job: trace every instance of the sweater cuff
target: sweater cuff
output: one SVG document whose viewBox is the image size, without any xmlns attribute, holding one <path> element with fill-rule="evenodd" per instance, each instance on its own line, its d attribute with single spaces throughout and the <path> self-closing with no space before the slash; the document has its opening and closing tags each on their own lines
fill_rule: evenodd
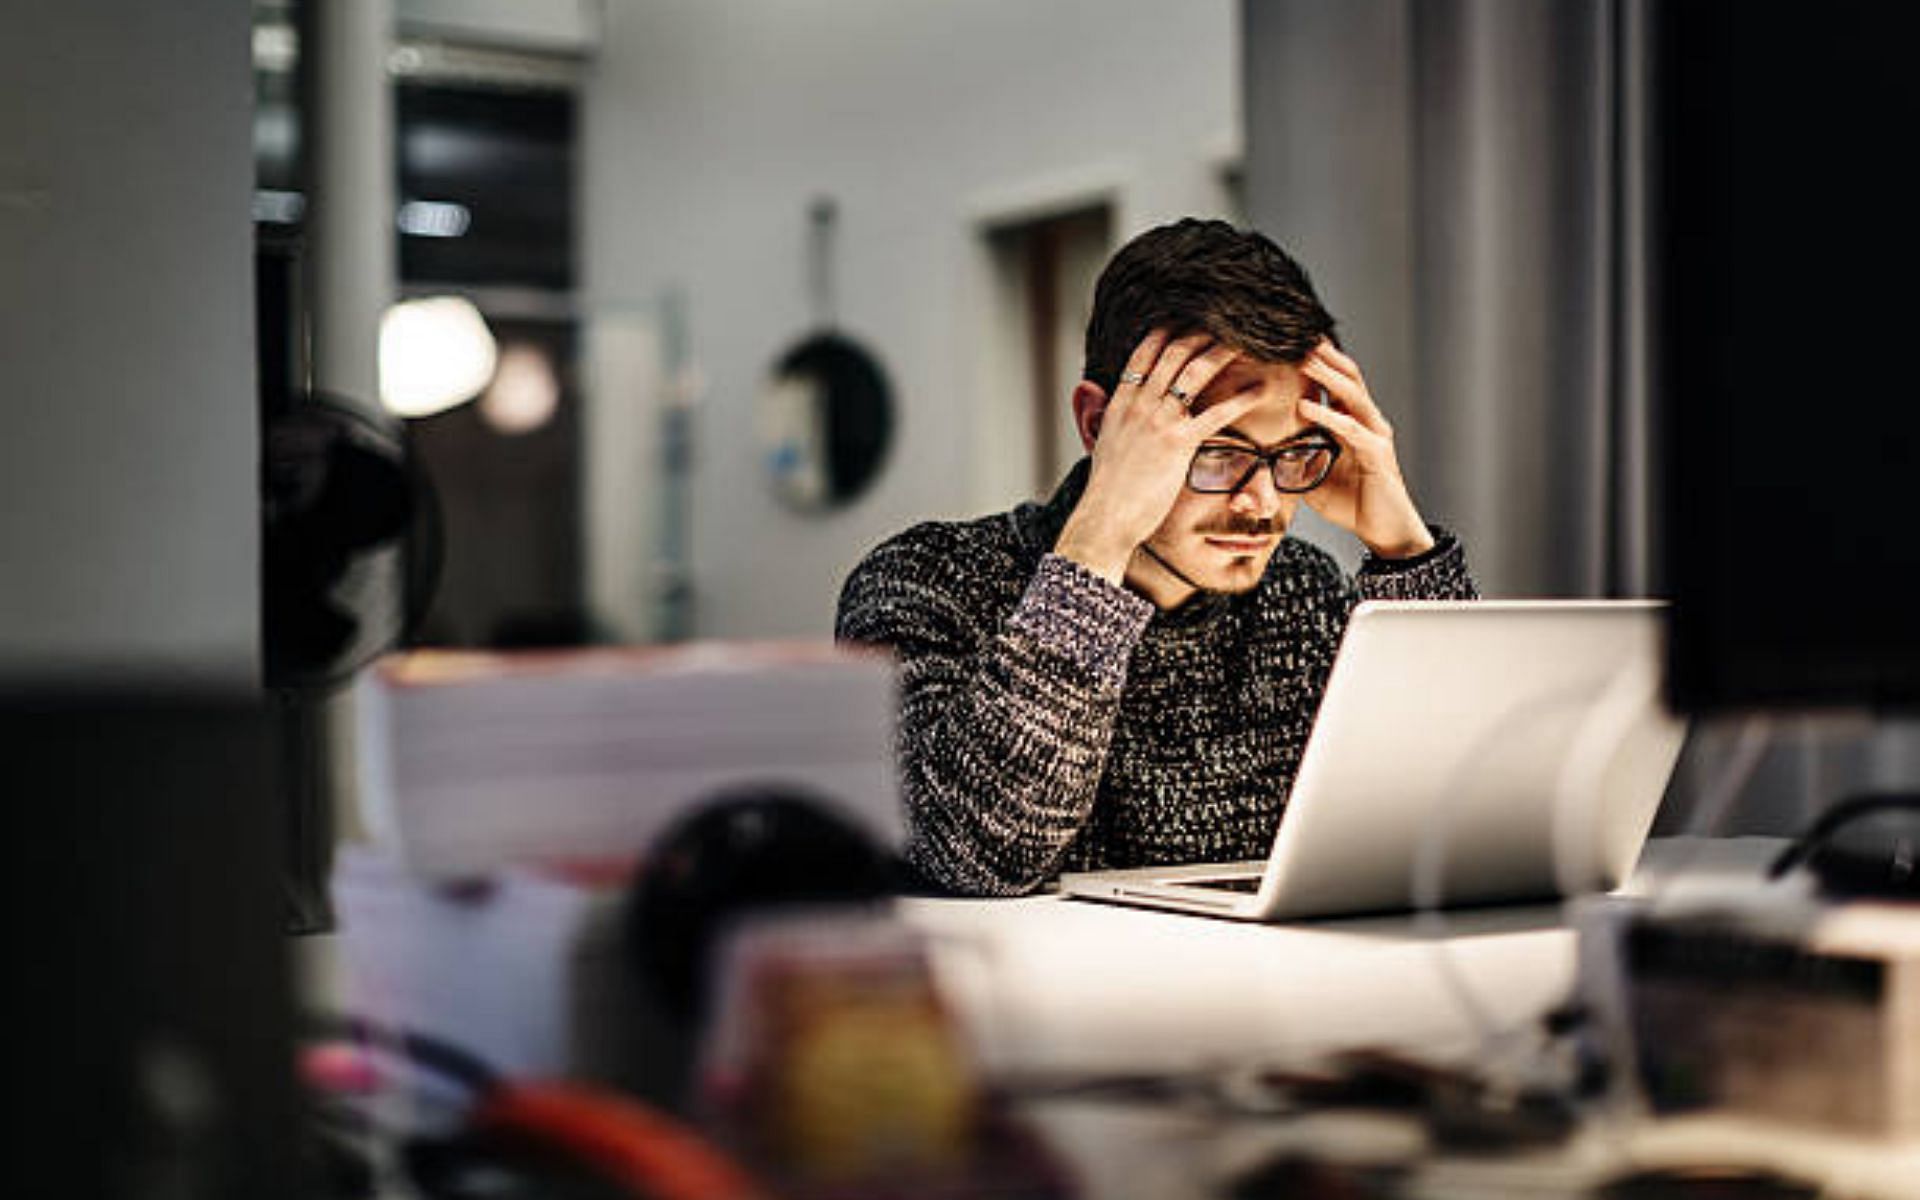
<svg viewBox="0 0 1920 1200">
<path fill-rule="evenodd" d="M 1104 685 L 1117 688 L 1124 683 L 1128 659 L 1155 612 L 1152 602 L 1113 584 L 1071 560 L 1049 552 L 1044 558 L 1009 620 L 1010 629 L 1056 651 L 1083 667 Z"/>
<path fill-rule="evenodd" d="M 1419 599 L 1474 598 L 1478 595 L 1468 571 L 1463 548 L 1457 536 L 1442 526 L 1428 524 L 1435 544 L 1426 552 L 1404 559 L 1384 559 L 1367 552 L 1363 557 L 1357 578 L 1362 594 L 1369 599 Z"/>
</svg>

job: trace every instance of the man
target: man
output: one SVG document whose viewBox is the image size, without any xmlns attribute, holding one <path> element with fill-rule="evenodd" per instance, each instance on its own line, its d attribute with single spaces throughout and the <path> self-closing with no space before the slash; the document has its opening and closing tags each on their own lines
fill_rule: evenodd
<svg viewBox="0 0 1920 1200">
<path fill-rule="evenodd" d="M 970 522 L 921 524 L 877 547 L 848 578 L 839 603 L 838 637 L 889 647 L 899 659 L 903 697 L 897 750 L 909 820 L 908 864 L 930 883 L 957 893 L 1024 894 L 1065 870 L 1259 858 L 1267 853 L 1350 609 L 1361 598 L 1473 598 L 1476 593 L 1457 539 L 1422 519 L 1401 477 L 1390 429 L 1355 363 L 1333 344 L 1334 324 L 1299 266 L 1264 236 L 1216 221 L 1185 220 L 1145 232 L 1116 253 L 1097 283 L 1082 380 L 1071 394 L 1078 432 L 1089 451 L 1049 500 Z M 1300 502 L 1359 537 L 1369 554 L 1351 580 L 1323 550 L 1284 536 Z"/>
</svg>

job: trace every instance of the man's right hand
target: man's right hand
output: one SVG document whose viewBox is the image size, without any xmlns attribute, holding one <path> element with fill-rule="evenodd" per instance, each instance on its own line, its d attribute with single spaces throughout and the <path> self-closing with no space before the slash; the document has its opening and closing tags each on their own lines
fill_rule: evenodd
<svg viewBox="0 0 1920 1200">
<path fill-rule="evenodd" d="M 1088 485 L 1053 550 L 1119 585 L 1136 549 L 1156 532 L 1179 497 L 1193 455 L 1203 441 L 1256 407 L 1258 395 L 1249 394 L 1202 405 L 1201 394 L 1215 376 L 1240 354 L 1203 333 L 1170 340 L 1163 331 L 1153 331 L 1137 345 L 1116 388 L 1093 419 L 1097 426 Z"/>
</svg>

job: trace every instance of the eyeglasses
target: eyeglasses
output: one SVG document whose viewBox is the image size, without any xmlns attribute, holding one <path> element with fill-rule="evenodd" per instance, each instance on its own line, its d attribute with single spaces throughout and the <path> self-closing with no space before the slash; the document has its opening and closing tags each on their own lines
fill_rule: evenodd
<svg viewBox="0 0 1920 1200">
<path fill-rule="evenodd" d="M 1194 491 L 1209 494 L 1236 493 L 1251 480 L 1255 471 L 1263 464 L 1269 467 L 1275 488 L 1282 493 L 1303 493 L 1318 487 L 1329 475 L 1341 451 L 1340 443 L 1329 438 L 1317 437 L 1285 444 L 1268 451 L 1259 451 L 1248 447 L 1227 445 L 1202 446 L 1192 458 L 1187 475 L 1187 486 Z"/>
</svg>

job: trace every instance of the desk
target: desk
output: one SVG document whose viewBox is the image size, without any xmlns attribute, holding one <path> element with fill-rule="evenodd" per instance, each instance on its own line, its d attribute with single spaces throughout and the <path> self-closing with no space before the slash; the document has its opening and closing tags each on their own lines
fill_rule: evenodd
<svg viewBox="0 0 1920 1200">
<path fill-rule="evenodd" d="M 1014 900 L 909 899 L 900 903 L 901 917 L 930 936 L 939 983 L 973 1036 L 989 1071 L 1028 1072 L 1174 1069 L 1262 1060 L 1298 1064 L 1332 1051 L 1363 1045 L 1410 1051 L 1440 1061 L 1455 1061 L 1478 1050 L 1486 1022 L 1505 1028 L 1533 1021 L 1570 997 L 1576 978 L 1577 940 L 1560 904 L 1453 911 L 1424 923 L 1410 916 L 1260 924 L 1126 907 L 1045 894 Z M 1625 892 L 1680 897 L 1754 880 L 1782 843 L 1775 839 L 1741 838 L 1705 842 L 1666 840 L 1651 842 Z M 1684 865 L 1685 877 L 1667 888 L 1664 873 Z"/>
<path fill-rule="evenodd" d="M 905 899 L 896 906 L 901 919 L 927 936 L 941 992 L 975 1042 L 982 1067 L 996 1080 L 1107 1072 L 1177 1071 L 1231 1065 L 1303 1066 L 1330 1052 L 1366 1045 L 1404 1050 L 1429 1060 L 1470 1060 L 1483 1048 L 1480 1021 L 1520 1029 L 1569 997 L 1576 981 L 1577 938 L 1557 905 L 1449 913 L 1438 932 L 1405 917 L 1257 925 L 1040 895 L 1016 900 Z M 349 855 L 336 892 L 360 942 L 362 983 L 389 1024 L 436 1033 L 522 1075 L 568 1071 L 582 1012 L 601 1035 L 588 1067 L 639 1061 L 633 1008 L 608 971 L 580 974 L 581 963 L 617 959 L 612 933 L 621 893 L 586 893 L 555 880 L 523 876 L 502 880 L 484 905 L 438 897 Z M 1408 1132 L 1346 1117 L 1281 1121 L 1201 1110 L 1081 1101 L 1050 1101 L 1023 1108 L 1077 1171 L 1087 1200 L 1184 1200 L 1223 1194 L 1220 1182 L 1286 1145 L 1323 1150 L 1345 1138 L 1404 1139 Z M 1874 1147 L 1716 1118 L 1592 1132 L 1552 1154 L 1434 1165 L 1427 1197 L 1574 1196 L 1565 1183 L 1618 1167 L 1623 1152 L 1643 1161 L 1722 1159 L 1823 1174 L 1862 1200 L 1920 1200 L 1920 1146 Z M 1653 843 L 1629 890 L 1648 893 L 1680 859 L 1701 868 L 1659 894 L 1676 899 L 1752 880 L 1779 847 L 1773 840 L 1737 839 L 1704 844 Z M 1469 1011 L 1461 987 L 1485 1015 Z"/>
<path fill-rule="evenodd" d="M 1432 1058 L 1461 1059 L 1480 1045 L 1475 1020 L 1445 973 L 1450 965 L 1491 1017 L 1506 1025 L 1530 1021 L 1566 999 L 1575 980 L 1576 939 L 1554 906 L 1480 913 L 1450 919 L 1444 938 L 1417 930 L 1404 918 L 1268 926 L 1105 905 L 1050 894 L 1011 901 L 914 900 L 902 904 L 904 918 L 930 935 L 941 990 L 974 1037 L 980 1061 L 996 1079 L 1127 1071 L 1169 1071 L 1235 1064 L 1298 1064 L 1326 1053 L 1361 1045 L 1389 1046 Z M 1273 1122 L 1126 1104 L 1054 1101 L 1022 1109 L 1071 1166 L 1090 1200 L 1193 1200 L 1222 1194 L 1217 1185 L 1278 1148 Z"/>
<path fill-rule="evenodd" d="M 974 1037 L 983 1063 L 991 1073 L 1164 1070 L 1253 1061 L 1297 1063 L 1329 1051 L 1361 1045 L 1388 1046 L 1446 1059 L 1472 1052 L 1480 1039 L 1468 1003 L 1478 1003 L 1501 1025 L 1531 1021 L 1566 999 L 1575 980 L 1575 937 L 1554 906 L 1450 915 L 1443 933 L 1430 933 L 1403 917 L 1261 926 L 1045 895 L 1016 900 L 908 900 L 901 905 L 903 919 L 930 936 L 938 982 Z M 1449 966 L 1473 998 L 1463 999 L 1448 978 Z"/>
<path fill-rule="evenodd" d="M 1179 1070 L 1231 1064 L 1305 1065 L 1329 1053 L 1360 1046 L 1389 1047 L 1441 1062 L 1467 1062 L 1486 1047 L 1485 1028 L 1519 1029 L 1570 998 L 1577 980 L 1577 940 L 1559 905 L 1450 912 L 1437 930 L 1405 917 L 1260 925 L 1099 904 L 1050 894 L 1015 900 L 906 899 L 900 915 L 929 937 L 936 976 L 992 1076 L 1013 1079 L 1054 1074 Z M 1793 1133 L 1732 1118 L 1706 1116 L 1587 1131 L 1559 1150 L 1493 1162 L 1434 1162 L 1410 1196 L 1572 1195 L 1625 1164 L 1723 1160 L 1814 1175 L 1847 1188 L 1838 1194 L 1892 1200 L 1920 1197 L 1920 1149 Z M 1174 1200 L 1219 1195 L 1222 1181 L 1287 1145 L 1322 1146 L 1357 1133 L 1354 1121 L 1288 1123 L 1076 1100 L 1035 1106 L 1031 1114 L 1098 1200 Z M 1627 892 L 1677 899 L 1749 885 L 1781 846 L 1775 839 L 1651 843 Z M 1357 1137 L 1407 1137 L 1376 1123 Z"/>
</svg>

